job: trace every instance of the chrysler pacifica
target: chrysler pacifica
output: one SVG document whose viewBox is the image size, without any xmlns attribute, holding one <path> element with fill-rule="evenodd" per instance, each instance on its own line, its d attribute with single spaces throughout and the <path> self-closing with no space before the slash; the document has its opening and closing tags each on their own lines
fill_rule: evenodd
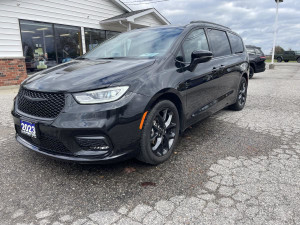
<svg viewBox="0 0 300 225">
<path fill-rule="evenodd" d="M 234 110 L 242 110 L 246 104 L 249 67 L 248 55 L 241 37 L 229 28 L 217 24 L 201 21 L 196 21 L 184 26 L 168 26 L 140 29 L 121 34 L 101 44 L 80 58 L 37 73 L 26 80 L 21 84 L 19 92 L 14 101 L 13 115 L 17 141 L 31 150 L 53 158 L 82 163 L 97 163 L 110 162 L 131 157 L 135 157 L 144 162 L 155 165 L 166 161 L 175 149 L 180 134 L 189 126 L 228 106 Z"/>
</svg>

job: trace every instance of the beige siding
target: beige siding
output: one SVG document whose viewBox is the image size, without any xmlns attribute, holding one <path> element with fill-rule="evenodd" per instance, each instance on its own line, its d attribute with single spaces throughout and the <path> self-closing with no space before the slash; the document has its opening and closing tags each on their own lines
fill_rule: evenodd
<svg viewBox="0 0 300 225">
<path fill-rule="evenodd" d="M 38 21 L 83 27 L 100 29 L 99 21 L 124 13 L 125 11 L 114 4 L 109 0 L 0 0 L 0 57 L 20 57 L 23 55 L 22 50 L 19 26 L 19 19 Z"/>
<path fill-rule="evenodd" d="M 135 23 L 136 23 L 146 26 L 161 26 L 162 24 L 153 13 L 149 14 L 148 14 L 144 16 L 140 17 L 136 19 L 135 18 Z"/>
</svg>

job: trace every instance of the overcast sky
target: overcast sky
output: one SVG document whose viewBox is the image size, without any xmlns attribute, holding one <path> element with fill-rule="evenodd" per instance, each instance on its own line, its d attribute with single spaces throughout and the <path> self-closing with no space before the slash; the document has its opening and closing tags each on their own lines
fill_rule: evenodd
<svg viewBox="0 0 300 225">
<path fill-rule="evenodd" d="M 204 20 L 222 24 L 228 26 L 243 37 L 245 43 L 260 46 L 266 54 L 269 54 L 272 48 L 275 16 L 276 8 L 276 4 L 274 0 L 170 0 L 153 4 L 133 5 L 128 5 L 133 9 L 139 9 L 155 7 L 157 9 L 174 25 L 184 25 L 193 20 Z M 300 50 L 300 0 L 284 0 L 284 2 L 280 3 L 279 14 L 279 26 L 277 44 L 281 46 L 285 49 L 291 48 L 294 50 Z M 137 2 L 133 0 L 124 0 L 124 2 Z"/>
</svg>

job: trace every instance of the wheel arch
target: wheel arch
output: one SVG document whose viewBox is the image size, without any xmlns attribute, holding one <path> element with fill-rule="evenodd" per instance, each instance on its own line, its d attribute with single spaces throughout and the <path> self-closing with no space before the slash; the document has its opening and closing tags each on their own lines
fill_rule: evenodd
<svg viewBox="0 0 300 225">
<path fill-rule="evenodd" d="M 181 132 L 184 128 L 185 120 L 184 115 L 185 110 L 184 106 L 184 102 L 183 98 L 180 94 L 176 89 L 164 89 L 154 95 L 148 103 L 146 107 L 145 111 L 149 111 L 150 110 L 160 101 L 164 100 L 168 100 L 172 102 L 176 107 L 178 111 L 180 123 L 180 130 Z"/>
<path fill-rule="evenodd" d="M 242 78 L 243 76 L 246 80 L 248 86 L 249 77 L 247 73 L 243 73 L 242 76 Z"/>
</svg>

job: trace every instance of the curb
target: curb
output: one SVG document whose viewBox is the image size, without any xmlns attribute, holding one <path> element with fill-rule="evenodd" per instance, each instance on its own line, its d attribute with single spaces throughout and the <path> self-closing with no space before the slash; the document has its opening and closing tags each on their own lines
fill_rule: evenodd
<svg viewBox="0 0 300 225">
<path fill-rule="evenodd" d="M 4 90 L 17 89 L 21 86 L 19 85 L 11 85 L 9 86 L 0 86 L 0 90 Z"/>
</svg>

